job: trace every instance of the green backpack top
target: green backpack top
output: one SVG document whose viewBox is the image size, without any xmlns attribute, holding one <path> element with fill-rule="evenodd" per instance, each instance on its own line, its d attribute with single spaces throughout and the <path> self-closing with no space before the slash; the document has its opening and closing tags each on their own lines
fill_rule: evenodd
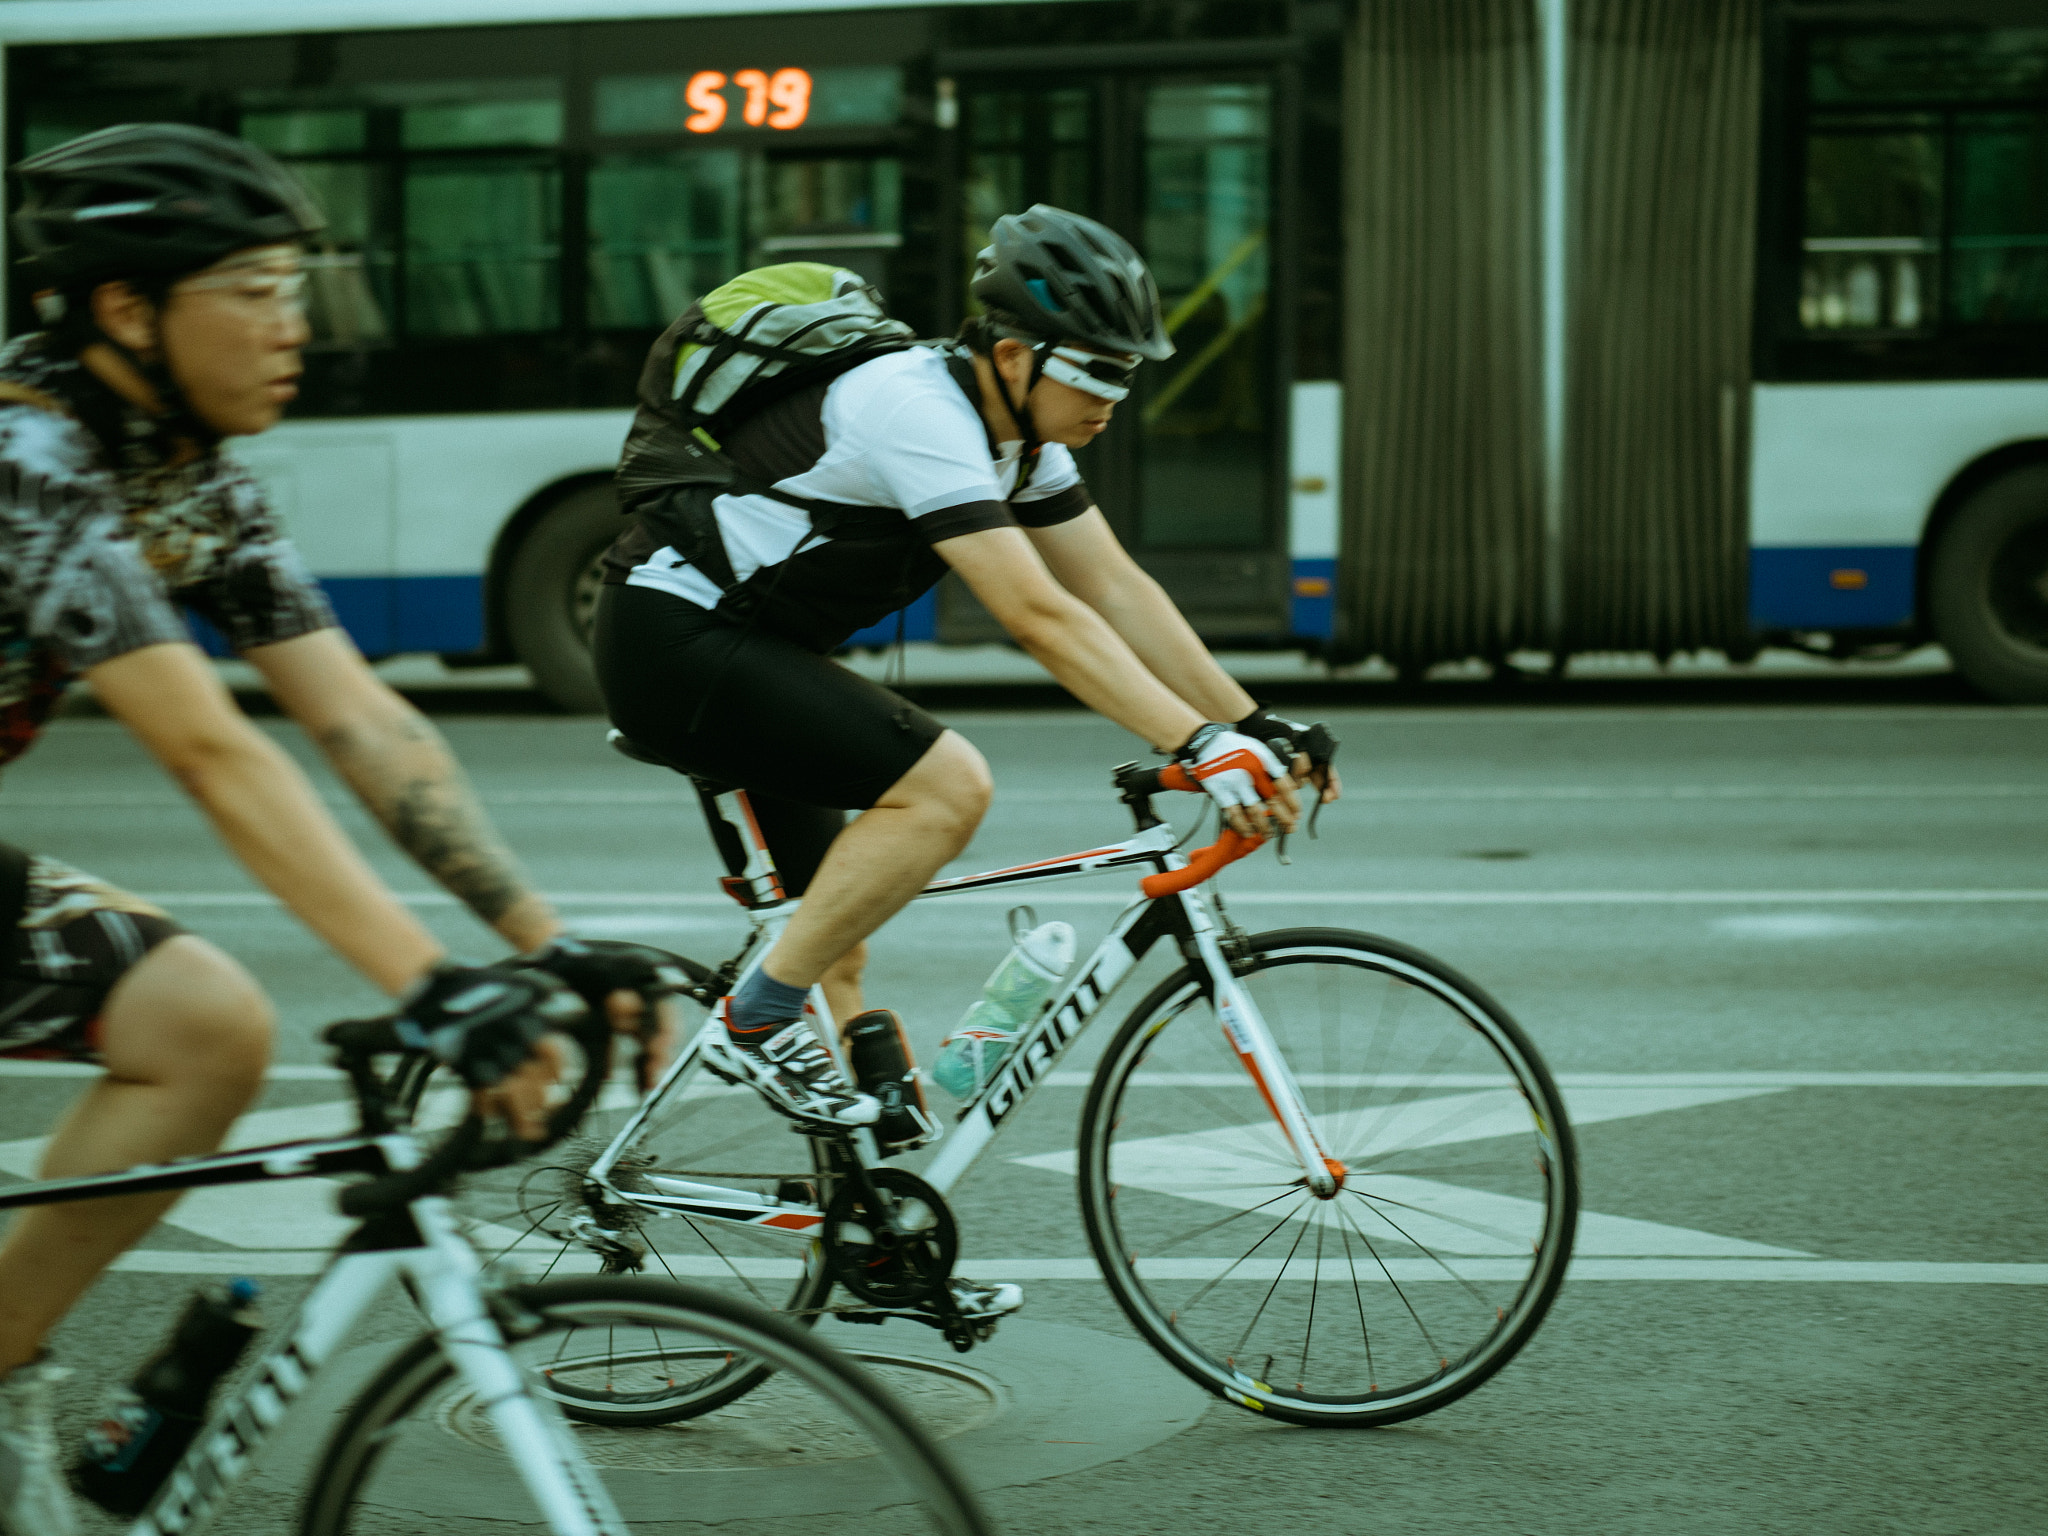
<svg viewBox="0 0 2048 1536">
<path fill-rule="evenodd" d="M 654 343 L 638 384 L 638 408 L 615 479 L 621 511 L 642 521 L 728 593 L 736 585 L 711 506 L 717 494 L 765 495 L 806 510 L 821 534 L 859 514 L 873 520 L 876 512 L 792 496 L 741 470 L 721 449 L 720 440 L 741 422 L 777 402 L 877 357 L 915 344 L 911 328 L 887 316 L 878 293 L 854 272 L 815 263 L 787 263 L 747 271 L 699 299 Z"/>
</svg>

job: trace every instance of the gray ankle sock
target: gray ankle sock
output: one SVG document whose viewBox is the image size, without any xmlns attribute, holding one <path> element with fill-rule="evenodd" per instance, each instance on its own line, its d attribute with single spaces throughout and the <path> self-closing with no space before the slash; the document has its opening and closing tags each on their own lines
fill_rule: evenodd
<svg viewBox="0 0 2048 1536">
<path fill-rule="evenodd" d="M 736 1035 L 754 1035 L 802 1016 L 809 989 L 783 983 L 770 976 L 763 967 L 758 967 L 741 985 L 733 997 L 728 1014 L 729 1029 Z"/>
</svg>

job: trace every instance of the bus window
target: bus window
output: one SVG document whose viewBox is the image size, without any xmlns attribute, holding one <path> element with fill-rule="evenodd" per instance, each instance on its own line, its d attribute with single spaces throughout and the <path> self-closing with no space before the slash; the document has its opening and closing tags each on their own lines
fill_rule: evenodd
<svg viewBox="0 0 2048 1536">
<path fill-rule="evenodd" d="M 1941 139 L 1939 118 L 1914 116 L 1875 127 L 1818 125 L 1808 138 L 1805 253 L 1800 304 L 1801 324 L 1810 330 L 1915 330 L 1934 324 L 1940 287 L 1936 270 L 1941 222 Z"/>
<path fill-rule="evenodd" d="M 1085 214 L 1095 214 L 1094 90 L 1074 87 L 1038 91 L 995 90 L 970 93 L 967 103 L 969 149 L 965 164 L 963 249 L 970 272 L 975 255 L 988 244 L 995 219 L 1039 202 Z"/>
<path fill-rule="evenodd" d="M 2048 110 L 2025 113 L 1959 115 L 1954 158 L 1956 183 L 1950 286 L 1956 320 L 1976 324 L 2040 323 L 2048 320 Z"/>
<path fill-rule="evenodd" d="M 589 249 L 589 320 L 597 328 L 664 328 L 701 295 L 740 272 L 743 258 L 741 155 L 735 150 L 635 153 L 599 156 L 590 171 L 588 199 Z"/>
<path fill-rule="evenodd" d="M 761 262 L 812 261 L 846 267 L 886 291 L 887 254 L 901 245 L 901 162 L 893 157 L 770 158 L 756 161 L 756 187 L 753 202 Z"/>
<path fill-rule="evenodd" d="M 1147 386 L 1138 407 L 1143 430 L 1139 540 L 1145 549 L 1263 549 L 1270 541 L 1265 514 L 1270 466 L 1270 329 L 1265 323 L 1269 278 L 1269 88 L 1263 83 L 1160 84 L 1148 89 L 1145 116 L 1143 248 L 1157 281 L 1176 355 L 1140 373 Z"/>
<path fill-rule="evenodd" d="M 417 337 L 452 337 L 542 331 L 559 324 L 558 290 L 560 178 L 554 162 L 510 157 L 466 157 L 458 159 L 411 158 L 405 168 L 406 330 Z"/>
</svg>

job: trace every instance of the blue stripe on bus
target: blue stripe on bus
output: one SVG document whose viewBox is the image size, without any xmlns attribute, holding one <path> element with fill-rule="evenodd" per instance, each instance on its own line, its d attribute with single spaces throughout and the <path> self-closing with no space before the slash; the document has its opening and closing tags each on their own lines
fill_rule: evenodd
<svg viewBox="0 0 2048 1536">
<path fill-rule="evenodd" d="M 1911 622 L 1915 614 L 1917 550 L 1911 546 L 1754 547 L 1750 553 L 1750 611 L 1752 624 L 1759 629 L 1805 629 L 1822 630 L 1900 627 Z"/>
<path fill-rule="evenodd" d="M 929 642 L 937 639 L 938 591 L 934 587 L 903 610 L 903 637 L 906 642 Z M 897 616 L 892 614 L 882 621 L 854 633 L 845 643 L 848 648 L 873 647 L 886 647 L 894 644 L 897 638 Z"/>
<path fill-rule="evenodd" d="M 340 622 L 364 654 L 373 658 L 408 652 L 465 653 L 478 650 L 484 643 L 483 581 L 479 576 L 434 575 L 399 577 L 322 577 L 319 582 Z M 228 655 L 226 642 L 216 629 L 193 613 L 186 615 L 195 640 L 210 656 Z"/>
<path fill-rule="evenodd" d="M 1335 608 L 1334 588 L 1337 562 L 1332 558 L 1297 558 L 1292 561 L 1289 633 L 1293 638 L 1327 640 L 1333 635 Z"/>
</svg>

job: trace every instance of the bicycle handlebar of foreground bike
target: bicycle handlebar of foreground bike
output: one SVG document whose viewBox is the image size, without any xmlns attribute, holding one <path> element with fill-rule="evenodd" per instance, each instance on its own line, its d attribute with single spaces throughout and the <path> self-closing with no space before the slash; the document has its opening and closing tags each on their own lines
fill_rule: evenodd
<svg viewBox="0 0 2048 1536">
<path fill-rule="evenodd" d="M 609 1075 L 614 1035 L 607 1018 L 587 1012 L 577 1022 L 557 1029 L 577 1043 L 583 1058 L 583 1071 L 568 1099 L 550 1113 L 542 1140 L 535 1142 L 508 1135 L 486 1141 L 487 1121 L 473 1110 L 416 1166 L 343 1188 L 338 1203 L 343 1215 L 360 1218 L 396 1209 L 445 1187 L 457 1174 L 502 1166 L 534 1156 L 569 1135 L 594 1103 Z M 390 1054 L 415 1055 L 397 1039 L 395 1016 L 331 1024 L 322 1034 L 355 1088 L 366 1135 L 390 1131 L 392 1096 L 371 1065 L 373 1057 Z"/>
<path fill-rule="evenodd" d="M 1142 879 L 1139 887 L 1149 899 L 1186 890 L 1212 877 L 1227 865 L 1250 855 L 1267 841 L 1263 836 L 1243 834 L 1225 825 L 1215 843 L 1191 851 L 1184 869 L 1157 872 Z M 1124 793 L 1145 796 L 1165 791 L 1202 792 L 1202 787 L 1180 763 L 1150 769 L 1128 766 L 1116 771 L 1115 786 Z M 1271 799 L 1276 788 L 1264 773 L 1253 769 L 1255 785 L 1262 798 Z"/>
</svg>

